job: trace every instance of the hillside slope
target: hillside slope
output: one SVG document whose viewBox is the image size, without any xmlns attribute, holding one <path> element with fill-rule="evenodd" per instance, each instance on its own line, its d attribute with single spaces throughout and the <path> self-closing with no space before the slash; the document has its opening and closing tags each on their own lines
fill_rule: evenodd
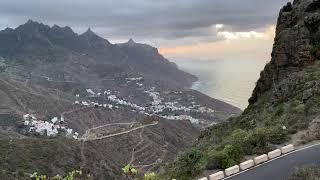
<svg viewBox="0 0 320 180">
<path fill-rule="evenodd" d="M 16 69 L 11 71 L 14 74 L 20 73 L 27 78 L 41 76 L 50 77 L 57 80 L 64 81 L 79 81 L 83 82 L 96 81 L 99 79 L 109 79 L 127 74 L 144 76 L 145 78 L 157 80 L 165 80 L 179 87 L 189 87 L 197 78 L 192 75 L 179 70 L 176 65 L 170 62 L 158 53 L 157 49 L 148 45 L 136 43 L 132 40 L 123 44 L 113 44 L 97 35 L 90 29 L 80 35 L 73 32 L 71 28 L 67 27 L 60 27 L 56 25 L 52 27 L 30 20 L 28 22 L 14 29 L 8 28 L 0 32 L 0 56 L 2 56 L 5 64 Z M 18 68 L 23 68 L 24 72 L 15 72 L 21 70 Z"/>
<path fill-rule="evenodd" d="M 71 28 L 55 26 L 51 27 L 30 20 L 27 23 L 16 28 L 0 31 L 0 100 L 0 179 L 26 179 L 34 172 L 51 176 L 58 174 L 64 175 L 72 170 L 81 169 L 95 179 L 124 179 L 121 168 L 127 164 L 134 166 L 142 172 L 150 170 L 162 162 L 172 159 L 180 152 L 191 146 L 199 135 L 201 129 L 225 120 L 231 116 L 238 115 L 241 111 L 237 108 L 187 88 L 196 79 L 194 76 L 181 71 L 173 64 L 160 55 L 156 49 L 148 45 L 136 43 L 132 40 L 123 44 L 113 44 L 95 34 L 90 30 L 80 35 L 73 32 Z"/>
<path fill-rule="evenodd" d="M 316 0 L 294 0 L 294 3 L 289 3 L 281 9 L 276 30 L 276 35 L 271 60 L 262 72 L 251 98 L 249 100 L 250 104 L 240 117 L 232 118 L 227 121 L 211 127 L 202 132 L 200 137 L 190 150 L 178 156 L 176 160 L 165 165 L 161 172 L 164 179 L 175 178 L 184 180 L 192 179 L 206 170 L 212 170 L 225 168 L 238 164 L 248 156 L 265 153 L 281 144 L 288 142 L 299 144 L 314 140 L 320 138 L 319 134 L 320 96 L 320 55 L 320 1 Z"/>
</svg>

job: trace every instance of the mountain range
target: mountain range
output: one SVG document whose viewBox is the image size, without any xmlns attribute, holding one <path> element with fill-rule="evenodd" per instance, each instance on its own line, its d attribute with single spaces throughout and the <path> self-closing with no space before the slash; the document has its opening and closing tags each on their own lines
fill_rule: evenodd
<svg viewBox="0 0 320 180">
<path fill-rule="evenodd" d="M 156 169 L 161 164 L 173 158 L 180 152 L 191 146 L 196 141 L 201 130 L 211 125 L 222 122 L 229 118 L 240 114 L 240 109 L 190 89 L 191 84 L 197 80 L 195 76 L 179 70 L 177 66 L 162 56 L 157 49 L 149 45 L 137 43 L 130 39 L 127 43 L 113 44 L 94 33 L 90 28 L 83 34 L 77 34 L 69 27 L 49 26 L 31 20 L 15 29 L 8 28 L 0 32 L 0 157 L 1 177 L 8 179 L 25 179 L 35 172 L 52 176 L 57 174 L 64 175 L 72 170 L 81 169 L 93 179 L 125 179 L 121 169 L 125 164 L 130 164 L 143 172 Z"/>
</svg>

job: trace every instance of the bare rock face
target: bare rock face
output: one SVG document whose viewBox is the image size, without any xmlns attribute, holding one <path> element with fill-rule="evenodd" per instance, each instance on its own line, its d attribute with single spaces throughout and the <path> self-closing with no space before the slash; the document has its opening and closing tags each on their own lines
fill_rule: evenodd
<svg viewBox="0 0 320 180">
<path fill-rule="evenodd" d="M 306 135 L 305 135 L 307 140 L 315 140 L 320 138 L 320 118 L 318 117 L 314 119 L 310 124 L 309 128 L 306 133 Z"/>
<path fill-rule="evenodd" d="M 254 104 L 258 99 L 260 95 L 274 87 L 278 82 L 287 77 L 290 73 L 298 71 L 307 65 L 313 64 L 320 56 L 320 0 L 294 0 L 294 3 L 287 3 L 280 11 L 276 29 L 276 35 L 272 53 L 272 57 L 270 63 L 265 68 L 261 75 L 253 94 L 249 101 L 250 104 Z"/>
</svg>

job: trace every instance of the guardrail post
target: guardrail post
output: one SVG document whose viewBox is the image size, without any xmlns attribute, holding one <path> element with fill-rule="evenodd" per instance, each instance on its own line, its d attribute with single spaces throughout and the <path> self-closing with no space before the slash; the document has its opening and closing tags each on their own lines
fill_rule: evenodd
<svg viewBox="0 0 320 180">
<path fill-rule="evenodd" d="M 281 150 L 280 149 L 276 149 L 276 150 L 269 152 L 268 155 L 269 159 L 273 159 L 277 157 L 281 156 Z"/>
<path fill-rule="evenodd" d="M 255 165 L 261 164 L 262 163 L 268 161 L 268 156 L 265 154 L 254 158 Z"/>
<path fill-rule="evenodd" d="M 281 150 L 282 154 L 284 154 L 288 153 L 292 151 L 294 151 L 294 145 L 290 144 L 289 145 L 282 147 Z"/>
<path fill-rule="evenodd" d="M 229 168 L 225 169 L 225 174 L 226 176 L 230 176 L 239 172 L 240 171 L 240 167 L 238 165 L 234 165 L 236 166 L 233 166 Z"/>
<path fill-rule="evenodd" d="M 224 178 L 225 176 L 223 171 L 220 171 L 214 174 L 212 174 L 209 176 L 209 180 L 220 180 Z"/>
<path fill-rule="evenodd" d="M 245 170 L 250 168 L 254 166 L 255 165 L 253 160 L 250 160 L 243 162 L 240 164 L 240 168 L 241 170 Z"/>
</svg>

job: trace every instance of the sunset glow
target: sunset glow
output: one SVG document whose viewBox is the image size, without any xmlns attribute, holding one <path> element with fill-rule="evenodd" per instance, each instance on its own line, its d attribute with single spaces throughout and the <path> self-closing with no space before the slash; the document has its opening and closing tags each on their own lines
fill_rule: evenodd
<svg viewBox="0 0 320 180">
<path fill-rule="evenodd" d="M 237 32 L 233 32 L 223 31 L 218 33 L 218 35 L 222 36 L 224 40 L 213 42 L 202 42 L 191 44 L 179 46 L 171 47 L 162 47 L 158 50 L 167 57 L 175 59 L 196 58 L 200 60 L 217 59 L 250 59 L 261 60 L 265 61 L 270 59 L 270 53 L 274 36 L 275 29 L 274 25 L 266 28 L 261 31 Z M 222 25 L 218 27 L 222 29 Z"/>
</svg>

